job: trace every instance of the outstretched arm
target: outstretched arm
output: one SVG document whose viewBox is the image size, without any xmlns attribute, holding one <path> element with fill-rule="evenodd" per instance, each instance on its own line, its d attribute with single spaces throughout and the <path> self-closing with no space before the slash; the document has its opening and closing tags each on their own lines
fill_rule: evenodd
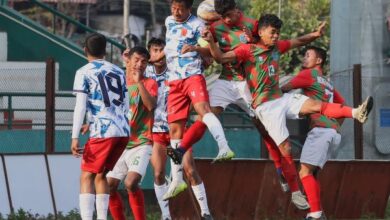
<svg viewBox="0 0 390 220">
<path fill-rule="evenodd" d="M 291 49 L 294 48 L 303 46 L 308 44 L 320 37 L 324 34 L 325 30 L 326 23 L 325 21 L 320 24 L 320 25 L 317 29 L 317 30 L 313 32 L 302 36 L 291 40 Z"/>
</svg>

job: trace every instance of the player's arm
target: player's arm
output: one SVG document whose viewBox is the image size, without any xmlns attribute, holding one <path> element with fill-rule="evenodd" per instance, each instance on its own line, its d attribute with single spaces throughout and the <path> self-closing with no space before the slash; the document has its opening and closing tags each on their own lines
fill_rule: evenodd
<svg viewBox="0 0 390 220">
<path fill-rule="evenodd" d="M 326 22 L 325 21 L 320 24 L 320 25 L 317 29 L 317 30 L 313 32 L 291 40 L 291 49 L 303 46 L 308 44 L 320 37 L 324 34 Z"/>
<path fill-rule="evenodd" d="M 310 74 L 310 70 L 303 70 L 289 81 L 289 82 L 281 87 L 281 90 L 285 93 L 291 91 L 289 90 L 298 89 L 302 89 L 307 88 L 311 86 L 314 80 L 311 76 Z"/>
<path fill-rule="evenodd" d="M 73 120 L 72 135 L 71 151 L 74 156 L 79 157 L 81 156 L 82 152 L 82 150 L 79 145 L 79 136 L 86 110 L 87 97 L 87 93 L 78 92 L 76 95 L 76 104 L 74 110 Z"/>
<path fill-rule="evenodd" d="M 208 42 L 209 42 L 209 46 L 211 54 L 216 61 L 216 62 L 221 63 L 228 63 L 236 61 L 236 54 L 232 51 L 226 52 L 228 53 L 223 53 L 218 46 L 214 40 L 214 39 L 210 31 L 206 30 L 203 34 L 204 34 L 203 38 Z"/>
<path fill-rule="evenodd" d="M 145 81 L 142 81 L 138 82 L 138 87 L 140 94 L 142 100 L 144 104 L 149 111 L 153 111 L 156 107 L 157 103 L 157 97 L 149 93 L 144 84 Z"/>
</svg>

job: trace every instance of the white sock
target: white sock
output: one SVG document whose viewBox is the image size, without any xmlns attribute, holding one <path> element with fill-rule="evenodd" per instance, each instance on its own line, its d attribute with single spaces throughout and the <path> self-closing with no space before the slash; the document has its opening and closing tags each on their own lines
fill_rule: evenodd
<svg viewBox="0 0 390 220">
<path fill-rule="evenodd" d="M 179 181 L 179 182 L 183 181 L 183 169 L 182 165 L 175 164 L 172 160 L 170 160 L 171 166 L 171 171 L 172 181 Z"/>
<path fill-rule="evenodd" d="M 207 202 L 207 198 L 205 188 L 203 182 L 201 184 L 193 186 L 191 186 L 194 194 L 197 200 L 201 210 L 201 214 L 202 216 L 205 214 L 210 214 L 210 213 Z"/>
<path fill-rule="evenodd" d="M 179 146 L 182 140 L 183 139 L 170 139 L 170 144 L 172 148 L 177 149 Z"/>
<path fill-rule="evenodd" d="M 357 108 L 352 108 L 352 118 L 355 118 L 356 120 L 357 116 L 356 118 L 357 114 L 356 116 L 357 112 Z"/>
<path fill-rule="evenodd" d="M 93 218 L 94 207 L 95 199 L 95 194 L 84 193 L 79 195 L 79 199 L 80 213 L 82 220 L 92 220 Z"/>
<path fill-rule="evenodd" d="M 307 217 L 320 218 L 322 214 L 322 211 L 315 211 L 317 212 L 312 212 L 308 213 Z"/>
<path fill-rule="evenodd" d="M 227 147 L 228 148 L 229 148 L 228 145 L 222 126 L 220 122 L 216 116 L 213 113 L 209 112 L 204 115 L 202 121 L 205 123 L 213 137 L 217 141 L 219 149 L 220 150 Z"/>
<path fill-rule="evenodd" d="M 163 217 L 166 218 L 170 218 L 169 201 L 164 201 L 163 199 L 163 195 L 168 191 L 168 187 L 167 183 L 165 183 L 162 185 L 156 185 L 156 183 L 154 183 L 154 188 L 156 197 L 158 201 L 162 214 Z"/>
<path fill-rule="evenodd" d="M 96 194 L 96 205 L 97 219 L 100 220 L 107 220 L 107 214 L 109 202 L 109 194 Z"/>
</svg>

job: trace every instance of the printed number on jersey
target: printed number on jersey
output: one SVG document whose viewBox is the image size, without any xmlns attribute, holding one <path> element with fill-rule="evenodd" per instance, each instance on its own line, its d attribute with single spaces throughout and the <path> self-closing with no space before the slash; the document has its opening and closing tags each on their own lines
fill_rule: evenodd
<svg viewBox="0 0 390 220">
<path fill-rule="evenodd" d="M 121 105 L 123 102 L 124 96 L 123 92 L 122 83 L 120 76 L 113 73 L 109 73 L 105 75 L 101 74 L 98 75 L 99 84 L 100 84 L 103 97 L 104 101 L 106 107 L 110 107 L 111 103 L 117 106 Z"/>
</svg>

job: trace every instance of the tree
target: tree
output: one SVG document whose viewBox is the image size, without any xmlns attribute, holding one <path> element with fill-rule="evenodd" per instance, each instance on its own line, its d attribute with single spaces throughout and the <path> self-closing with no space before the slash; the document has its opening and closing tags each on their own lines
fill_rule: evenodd
<svg viewBox="0 0 390 220">
<path fill-rule="evenodd" d="M 284 23 L 281 32 L 281 39 L 289 39 L 297 37 L 313 31 L 317 28 L 321 21 L 328 21 L 328 27 L 325 35 L 311 44 L 328 50 L 330 41 L 330 30 L 329 26 L 330 16 L 330 0 L 282 0 L 281 11 L 281 16 L 280 16 Z M 242 0 L 239 4 L 245 12 L 245 13 L 254 17 L 255 18 L 259 18 L 263 14 L 267 13 L 278 14 L 278 7 L 279 9 L 278 1 L 256 0 Z M 281 57 L 280 68 L 283 74 L 297 73 L 299 71 L 301 63 L 302 49 L 298 50 L 293 50 Z"/>
</svg>

